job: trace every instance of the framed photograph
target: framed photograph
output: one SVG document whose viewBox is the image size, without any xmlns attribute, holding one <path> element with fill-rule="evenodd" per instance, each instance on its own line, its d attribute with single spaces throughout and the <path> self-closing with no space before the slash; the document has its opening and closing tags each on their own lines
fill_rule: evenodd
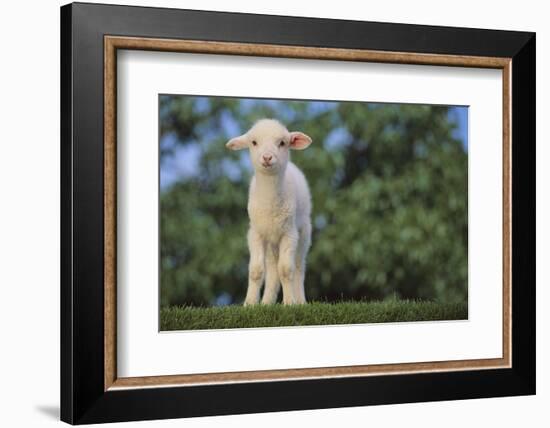
<svg viewBox="0 0 550 428">
<path fill-rule="evenodd" d="M 61 7 L 61 262 L 61 420 L 75 424 L 535 394 L 535 37 L 533 33 L 75 3 Z"/>
</svg>

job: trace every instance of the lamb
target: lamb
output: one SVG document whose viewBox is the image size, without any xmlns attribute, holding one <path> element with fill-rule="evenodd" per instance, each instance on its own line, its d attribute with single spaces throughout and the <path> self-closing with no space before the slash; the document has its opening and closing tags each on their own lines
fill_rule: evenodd
<svg viewBox="0 0 550 428">
<path fill-rule="evenodd" d="M 261 119 L 248 132 L 227 142 L 226 147 L 233 150 L 240 150 L 248 148 L 255 173 L 250 184 L 248 206 L 250 225 L 247 238 L 250 255 L 248 287 L 244 305 L 259 304 L 260 292 L 265 277 L 265 287 L 261 304 L 276 303 L 281 283 L 283 291 L 283 304 L 302 304 L 306 302 L 304 283 L 307 254 L 311 244 L 311 197 L 307 182 L 301 170 L 289 160 L 289 149 L 300 150 L 306 149 L 312 142 L 311 138 L 302 132 L 290 132 L 279 121 L 272 119 Z"/>
</svg>

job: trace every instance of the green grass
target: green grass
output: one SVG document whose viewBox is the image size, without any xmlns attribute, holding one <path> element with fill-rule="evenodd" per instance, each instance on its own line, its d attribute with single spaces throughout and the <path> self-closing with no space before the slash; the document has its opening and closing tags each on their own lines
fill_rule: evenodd
<svg viewBox="0 0 550 428">
<path fill-rule="evenodd" d="M 161 308 L 160 321 L 162 331 L 265 327 L 322 325 L 400 322 L 446 320 L 463 320 L 468 318 L 467 303 L 443 303 L 424 301 L 394 300 L 371 302 L 352 302 L 330 303 L 314 302 L 303 305 L 284 306 L 280 304 L 270 305 L 210 307 L 191 307 L 185 306 Z"/>
</svg>

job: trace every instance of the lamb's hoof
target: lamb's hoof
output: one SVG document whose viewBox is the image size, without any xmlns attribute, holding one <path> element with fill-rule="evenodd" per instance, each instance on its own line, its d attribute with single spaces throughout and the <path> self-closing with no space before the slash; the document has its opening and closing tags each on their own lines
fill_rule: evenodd
<svg viewBox="0 0 550 428">
<path fill-rule="evenodd" d="M 305 300 L 298 300 L 294 299 L 290 300 L 291 299 L 287 300 L 283 300 L 283 304 L 286 305 L 303 305 L 307 303 Z"/>
</svg>

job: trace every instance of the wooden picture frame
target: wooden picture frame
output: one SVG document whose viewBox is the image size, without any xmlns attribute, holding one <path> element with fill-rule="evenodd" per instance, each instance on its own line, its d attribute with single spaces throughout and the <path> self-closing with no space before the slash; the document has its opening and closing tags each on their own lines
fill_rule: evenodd
<svg viewBox="0 0 550 428">
<path fill-rule="evenodd" d="M 62 105 L 61 178 L 62 200 L 61 387 L 61 419 L 72 424 L 331 407 L 528 394 L 535 393 L 535 264 L 534 260 L 535 94 L 535 35 L 529 33 L 360 22 L 86 4 L 71 4 L 61 8 L 61 97 Z M 503 287 L 502 358 L 413 363 L 122 378 L 116 373 L 116 51 L 120 49 L 374 62 L 502 69 L 503 171 Z"/>
</svg>

